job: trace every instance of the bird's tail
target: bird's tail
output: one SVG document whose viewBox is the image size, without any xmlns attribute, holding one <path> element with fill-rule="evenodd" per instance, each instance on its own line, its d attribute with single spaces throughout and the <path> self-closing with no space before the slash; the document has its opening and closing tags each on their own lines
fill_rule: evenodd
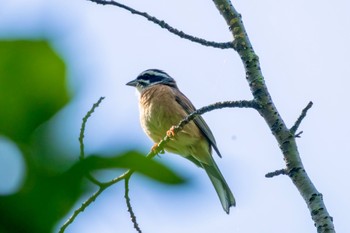
<svg viewBox="0 0 350 233">
<path fill-rule="evenodd" d="M 235 199 L 229 187 L 219 169 L 214 160 L 211 160 L 214 162 L 210 165 L 206 164 L 201 164 L 204 169 L 208 175 L 218 195 L 221 202 L 223 208 L 228 215 L 229 213 L 229 208 L 236 205 Z"/>
</svg>

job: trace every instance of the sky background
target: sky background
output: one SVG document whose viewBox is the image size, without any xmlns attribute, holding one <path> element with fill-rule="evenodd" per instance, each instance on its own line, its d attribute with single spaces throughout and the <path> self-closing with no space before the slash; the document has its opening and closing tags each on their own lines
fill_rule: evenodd
<svg viewBox="0 0 350 233">
<path fill-rule="evenodd" d="M 50 0 L 0 0 L 0 39 L 48 39 L 67 64 L 68 86 L 74 100 L 52 119 L 54 129 L 52 137 L 73 155 L 79 153 L 78 137 L 82 116 L 101 95 L 107 97 L 88 123 L 85 144 L 87 153 L 106 153 L 137 148 L 147 154 L 153 144 L 143 133 L 138 120 L 138 106 L 135 90 L 124 85 L 145 69 L 152 68 L 162 69 L 176 79 L 179 87 L 198 108 L 218 101 L 252 99 L 240 59 L 234 51 L 205 47 L 177 37 L 145 19 L 115 7 L 98 5 L 87 0 Z M 286 124 L 291 127 L 309 101 L 313 101 L 314 105 L 299 128 L 304 132 L 298 141 L 298 147 L 307 172 L 317 188 L 324 196 L 324 200 L 338 232 L 350 232 L 349 220 L 350 198 L 350 168 L 350 137 L 349 82 L 350 1 L 342 0 L 329 2 L 324 0 L 268 1 L 231 1 L 241 14 L 252 44 L 260 59 L 262 70 L 271 95 Z M 186 160 L 171 154 L 163 154 L 158 160 L 171 166 L 189 178 L 189 185 L 183 187 L 163 185 L 137 175 L 131 179 L 130 195 L 139 224 L 144 232 L 166 232 L 171 233 L 208 232 L 316 232 L 306 205 L 288 177 L 280 176 L 270 179 L 263 177 L 267 173 L 284 167 L 283 158 L 275 141 L 264 121 L 257 112 L 249 109 L 226 109 L 207 113 L 204 117 L 214 134 L 223 159 L 214 156 L 237 200 L 237 207 L 228 215 L 223 211 L 214 189 L 205 173 Z M 231 41 L 231 35 L 223 19 L 211 1 L 192 0 L 164 1 L 158 2 L 144 0 L 121 2 L 164 20 L 172 26 L 192 35 L 220 42 Z M 106 191 L 68 227 L 66 233 L 81 232 L 135 232 L 129 219 L 123 195 L 123 184 L 118 184 Z M 15 172 L 23 164 L 14 162 L 10 164 Z M 8 187 L 3 183 L 0 187 L 3 193 Z M 4 151 L 6 145 L 0 142 L 0 151 Z"/>
</svg>

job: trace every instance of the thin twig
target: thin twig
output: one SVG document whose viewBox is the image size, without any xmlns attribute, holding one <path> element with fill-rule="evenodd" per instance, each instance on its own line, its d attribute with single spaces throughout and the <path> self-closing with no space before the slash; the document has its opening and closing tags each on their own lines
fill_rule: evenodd
<svg viewBox="0 0 350 233">
<path fill-rule="evenodd" d="M 100 97 L 98 101 L 95 103 L 94 103 L 92 107 L 86 114 L 83 118 L 82 121 L 79 138 L 80 149 L 80 153 L 79 160 L 83 160 L 85 158 L 84 143 L 84 135 L 87 121 L 95 110 L 105 98 L 106 97 Z M 88 179 L 93 183 L 99 186 L 101 186 L 102 183 L 95 178 L 89 173 L 87 174 L 86 175 L 87 179 Z"/>
<path fill-rule="evenodd" d="M 295 133 L 294 137 L 296 138 L 300 138 L 301 136 L 302 133 L 303 135 L 303 131 L 299 131 L 301 132 Z"/>
<path fill-rule="evenodd" d="M 86 114 L 83 118 L 82 120 L 82 124 L 81 126 L 79 138 L 80 150 L 80 154 L 79 158 L 80 160 L 84 159 L 85 155 L 84 148 L 84 135 L 87 121 L 95 110 L 105 98 L 106 97 L 100 97 L 98 101 L 95 103 L 94 103 L 92 107 Z"/>
<path fill-rule="evenodd" d="M 136 231 L 140 233 L 142 233 L 142 232 L 137 222 L 136 217 L 136 216 L 131 205 L 131 203 L 129 195 L 129 181 L 130 177 L 126 177 L 128 178 L 125 178 L 125 194 L 124 196 L 126 201 L 127 207 L 127 209 L 130 214 L 131 220 Z"/>
<path fill-rule="evenodd" d="M 189 40 L 193 42 L 198 43 L 205 46 L 223 49 L 234 49 L 234 44 L 231 42 L 225 42 L 221 43 L 212 41 L 208 41 L 204 39 L 193 36 L 183 32 L 177 29 L 172 27 L 168 24 L 162 20 L 160 20 L 155 17 L 150 15 L 145 12 L 141 12 L 123 4 L 119 3 L 115 1 L 95 0 L 87 0 L 98 4 L 105 5 L 113 5 L 119 7 L 128 11 L 133 14 L 139 15 L 156 24 L 181 38 Z"/>
<path fill-rule="evenodd" d="M 277 171 L 267 173 L 265 176 L 267 178 L 271 178 L 275 176 L 282 175 L 287 175 L 287 173 L 286 169 L 282 169 L 278 170 L 275 170 Z"/>
<path fill-rule="evenodd" d="M 95 201 L 98 196 L 102 193 L 107 186 L 104 188 L 100 187 L 97 191 L 84 202 L 82 204 L 79 208 L 74 211 L 74 212 L 68 219 L 61 227 L 59 231 L 59 233 L 64 233 L 64 232 L 69 225 L 74 222 L 75 218 L 88 207 L 91 203 Z"/>
<path fill-rule="evenodd" d="M 294 135 L 298 129 L 302 121 L 306 116 L 308 110 L 312 107 L 313 103 L 314 102 L 310 101 L 307 106 L 303 109 L 301 114 L 293 126 L 292 126 L 290 130 L 291 134 L 293 134 Z"/>
</svg>

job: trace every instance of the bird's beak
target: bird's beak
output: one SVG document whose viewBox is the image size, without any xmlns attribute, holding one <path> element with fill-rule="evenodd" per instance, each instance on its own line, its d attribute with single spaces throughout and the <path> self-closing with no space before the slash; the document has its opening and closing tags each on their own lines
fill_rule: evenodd
<svg viewBox="0 0 350 233">
<path fill-rule="evenodd" d="M 127 83 L 126 84 L 126 85 L 136 87 L 137 83 L 138 83 L 136 79 L 131 81 Z"/>
</svg>

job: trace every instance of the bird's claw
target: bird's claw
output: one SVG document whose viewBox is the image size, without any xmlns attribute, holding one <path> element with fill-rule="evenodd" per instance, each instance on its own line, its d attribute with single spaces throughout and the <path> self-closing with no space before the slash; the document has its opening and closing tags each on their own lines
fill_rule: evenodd
<svg viewBox="0 0 350 233">
<path fill-rule="evenodd" d="M 153 152 L 157 152 L 158 144 L 156 143 L 152 146 L 151 151 Z"/>
<path fill-rule="evenodd" d="M 175 126 L 172 126 L 166 133 L 167 137 L 171 138 L 175 136 Z"/>
</svg>

